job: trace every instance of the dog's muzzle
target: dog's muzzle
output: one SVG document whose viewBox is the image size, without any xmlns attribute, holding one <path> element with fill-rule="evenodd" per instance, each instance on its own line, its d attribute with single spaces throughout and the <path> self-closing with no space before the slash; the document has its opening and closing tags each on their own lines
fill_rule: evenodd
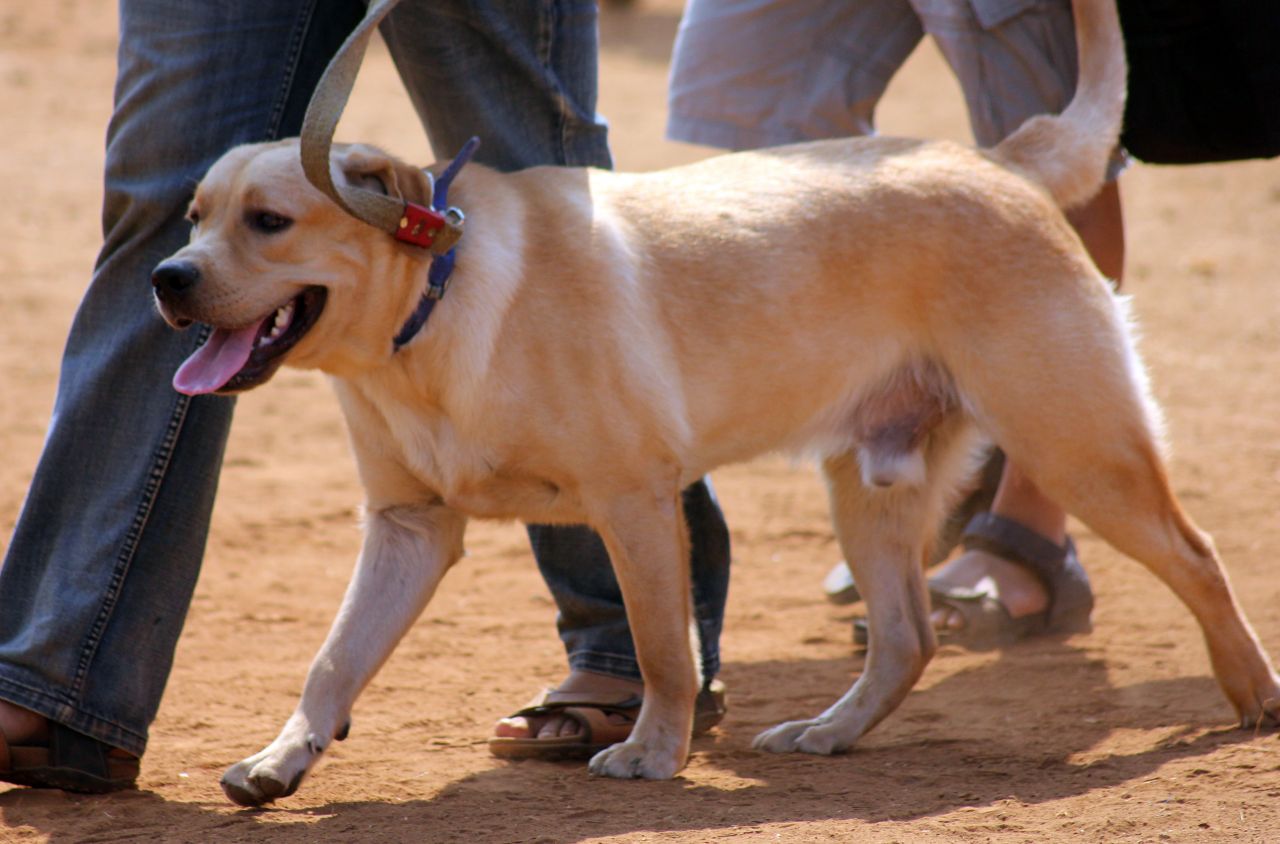
<svg viewBox="0 0 1280 844">
<path fill-rule="evenodd" d="M 175 309 L 184 302 L 188 293 L 202 280 L 199 268 L 191 262 L 178 260 L 166 260 L 156 267 L 152 275 L 151 280 L 156 297 L 165 310 Z M 191 324 L 191 320 L 176 317 L 171 320 L 178 328 L 184 328 Z"/>
</svg>

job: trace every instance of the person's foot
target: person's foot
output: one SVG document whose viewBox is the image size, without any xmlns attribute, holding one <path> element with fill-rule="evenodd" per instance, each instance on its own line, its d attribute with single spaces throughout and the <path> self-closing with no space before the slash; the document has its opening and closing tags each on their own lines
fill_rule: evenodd
<svg viewBox="0 0 1280 844">
<path fill-rule="evenodd" d="M 47 719 L 43 716 L 6 701 L 0 702 L 0 781 L 37 788 L 55 788 L 84 793 L 103 793 L 135 787 L 140 761 L 138 757 Z"/>
<path fill-rule="evenodd" d="M 640 682 L 582 671 L 574 671 L 558 688 L 544 691 L 535 699 L 512 715 L 499 721 L 489 742 L 490 753 L 499 758 L 559 761 L 590 758 L 600 751 L 629 738 L 639 716 L 643 700 L 643 686 Z M 724 684 L 717 679 L 709 682 L 698 693 L 694 706 L 692 732 L 694 738 L 704 735 L 723 720 L 727 711 L 727 697 Z"/>
<path fill-rule="evenodd" d="M 493 735 L 505 738 L 535 738 L 539 739 L 568 738 L 580 735 L 583 728 L 580 722 L 560 712 L 555 712 L 542 716 L 512 716 L 498 720 Z M 632 695 L 639 699 L 643 693 L 643 682 L 574 669 L 557 688 L 558 692 L 571 693 L 586 699 L 598 697 L 602 699 L 615 699 Z M 605 717 L 612 723 L 620 726 L 631 722 L 624 715 L 606 712 Z"/>
<path fill-rule="evenodd" d="M 985 594 L 1001 605 L 1014 620 L 1047 611 L 1051 600 L 1044 580 L 1026 566 L 982 548 L 969 548 L 942 566 L 929 577 L 930 586 L 936 591 L 964 590 Z M 1055 545 L 1062 546 L 1066 539 L 1066 514 L 1056 503 L 1046 497 L 1014 464 L 1006 463 L 1000 484 L 991 506 L 992 515 L 1014 521 Z M 935 630 L 957 632 L 965 627 L 965 615 L 953 607 L 934 607 L 932 620 Z"/>
<path fill-rule="evenodd" d="M 1012 619 L 1016 619 L 1043 612 L 1049 608 L 1049 596 L 1042 581 L 1025 567 L 980 549 L 970 549 L 947 563 L 929 578 L 929 585 L 937 591 L 965 590 L 985 594 L 1002 605 Z M 963 614 L 952 606 L 934 606 L 931 615 L 933 626 L 938 632 L 958 632 L 963 630 L 966 622 Z"/>
<path fill-rule="evenodd" d="M 949 561 L 929 577 L 929 586 L 936 592 L 962 591 L 986 594 L 1004 606 L 1011 618 L 1017 619 L 1044 611 L 1048 607 L 1049 596 L 1041 579 L 1024 566 L 1004 559 L 988 551 L 976 548 L 968 550 Z M 824 581 L 823 586 L 828 602 L 838 605 L 847 605 L 861 600 L 860 592 L 846 565 L 842 562 L 831 569 Z M 952 607 L 934 607 L 931 616 L 935 630 L 955 632 L 964 628 L 964 615 Z"/>
</svg>

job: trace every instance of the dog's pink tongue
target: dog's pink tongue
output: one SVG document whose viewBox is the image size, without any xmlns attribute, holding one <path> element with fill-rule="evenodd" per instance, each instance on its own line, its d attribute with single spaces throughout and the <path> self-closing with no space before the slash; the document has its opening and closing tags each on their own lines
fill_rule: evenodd
<svg viewBox="0 0 1280 844">
<path fill-rule="evenodd" d="M 173 388 L 179 392 L 191 396 L 214 392 L 228 382 L 248 361 L 259 327 L 255 326 L 234 331 L 223 329 L 215 329 L 207 341 L 183 363 L 173 378 Z"/>
</svg>

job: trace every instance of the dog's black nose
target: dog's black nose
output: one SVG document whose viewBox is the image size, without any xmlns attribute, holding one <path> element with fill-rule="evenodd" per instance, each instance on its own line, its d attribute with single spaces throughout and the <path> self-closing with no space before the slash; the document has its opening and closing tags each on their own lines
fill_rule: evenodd
<svg viewBox="0 0 1280 844">
<path fill-rule="evenodd" d="M 154 271 L 151 279 L 153 286 L 161 296 L 182 294 L 197 283 L 200 279 L 199 269 L 193 264 L 183 261 L 164 261 Z"/>
</svg>

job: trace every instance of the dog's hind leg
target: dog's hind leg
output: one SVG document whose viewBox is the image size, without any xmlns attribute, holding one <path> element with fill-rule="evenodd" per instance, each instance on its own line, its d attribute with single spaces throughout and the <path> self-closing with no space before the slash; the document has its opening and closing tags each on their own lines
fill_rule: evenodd
<svg viewBox="0 0 1280 844">
<path fill-rule="evenodd" d="M 1099 442 L 1092 432 L 1078 432 L 1072 424 L 1059 425 L 1052 439 L 1029 451 L 1020 445 L 1005 449 L 1049 495 L 1118 550 L 1144 564 L 1182 600 L 1200 624 L 1218 682 L 1235 709 L 1242 725 L 1250 726 L 1264 720 L 1280 724 L 1280 679 L 1238 604 L 1211 538 L 1192 523 L 1170 489 L 1164 465 L 1153 439 L 1132 418 L 1118 418 L 1113 409 L 1113 426 Z"/>
<path fill-rule="evenodd" d="M 227 769 L 221 781 L 225 792 L 234 803 L 255 807 L 292 793 L 332 740 L 344 738 L 354 701 L 425 607 L 447 569 L 461 556 L 465 518 L 444 506 L 397 506 L 368 513 L 363 547 L 354 574 L 332 628 L 312 664 L 298 706 L 270 746 Z"/>
<path fill-rule="evenodd" d="M 990 434 L 1045 493 L 1123 553 L 1141 562 L 1175 592 L 1191 611 L 1202 628 L 1217 679 L 1244 725 L 1280 720 L 1280 679 L 1240 608 L 1210 538 L 1192 523 L 1171 491 L 1158 443 L 1158 414 L 1145 393 L 1142 368 L 1116 308 L 1075 308 L 1062 300 L 1033 323 L 1040 328 L 1018 349 L 982 349 L 986 337 L 968 337 L 966 350 L 985 361 L 957 379 Z"/>
<path fill-rule="evenodd" d="M 956 486 L 970 464 L 977 437 L 971 424 L 959 414 L 951 414 L 932 431 L 922 445 L 925 470 L 915 483 L 900 483 L 887 488 L 869 488 L 852 453 L 829 459 L 823 464 L 837 538 L 866 602 L 871 632 L 865 670 L 848 692 L 816 718 L 784 723 L 762 732 L 754 741 L 757 748 L 778 752 L 793 751 L 828 754 L 846 750 L 898 706 L 914 685 L 936 648 L 923 569 L 937 527 Z"/>
<path fill-rule="evenodd" d="M 645 687 L 644 698 L 639 717 L 629 739 L 597 753 L 589 762 L 590 773 L 620 778 L 670 779 L 684 766 L 689 751 L 694 703 L 700 683 L 691 630 L 692 613 L 688 538 L 677 484 L 595 497 L 605 503 L 593 524 L 606 544 L 620 586 Z"/>
</svg>

